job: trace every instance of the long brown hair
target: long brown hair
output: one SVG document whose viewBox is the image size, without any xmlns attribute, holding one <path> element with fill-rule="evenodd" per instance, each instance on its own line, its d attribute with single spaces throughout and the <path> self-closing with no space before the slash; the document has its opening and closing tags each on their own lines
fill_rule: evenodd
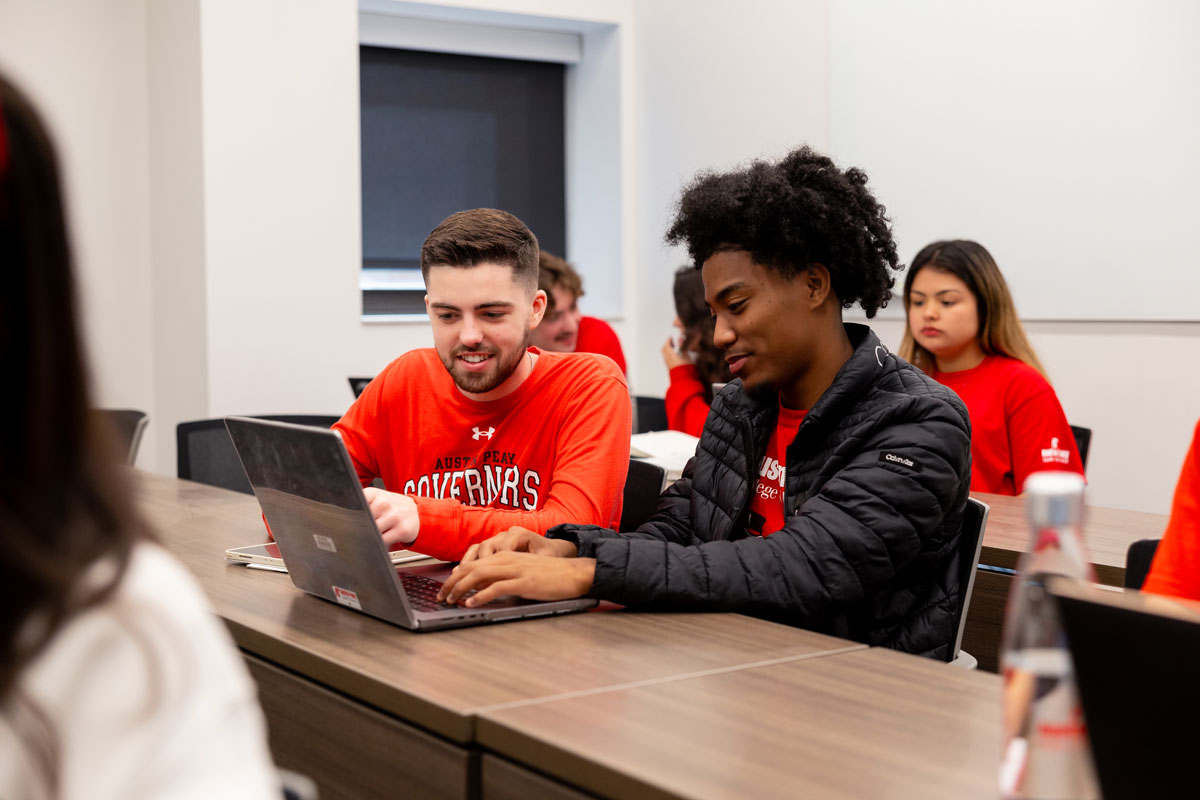
<svg viewBox="0 0 1200 800">
<path fill-rule="evenodd" d="M 722 351 L 713 344 L 715 321 L 705 301 L 701 270 L 691 265 L 679 267 L 675 275 L 673 290 L 676 312 L 683 326 L 683 351 L 695 353 L 695 365 L 705 389 L 705 402 L 712 403 L 712 384 L 730 382 L 732 377 Z"/>
<path fill-rule="evenodd" d="M 926 246 L 914 257 L 905 278 L 903 300 L 906 313 L 906 323 L 899 354 L 903 358 L 927 372 L 936 369 L 936 360 L 933 354 L 915 341 L 907 316 L 911 301 L 910 292 L 915 277 L 923 269 L 930 268 L 954 275 L 965 283 L 975 298 L 979 320 L 978 340 L 984 354 L 1008 356 L 1028 364 L 1048 379 L 1046 372 L 1029 341 L 1018 316 L 1007 284 L 991 254 L 981 244 L 968 240 L 936 241 Z"/>
<path fill-rule="evenodd" d="M 90 399 L 83 348 L 79 337 L 75 289 L 55 149 L 37 113 L 21 92 L 0 77 L 0 292 L 0 358 L 7 384 L 0 401 L 0 527 L 0 701 L 0 713 L 10 706 L 21 672 L 46 647 L 69 618 L 107 598 L 121 579 L 136 541 L 150 534 L 133 508 L 125 471 L 120 468 L 107 432 L 89 412 Z M 101 562 L 111 566 L 98 586 L 82 579 L 91 566 Z"/>
</svg>

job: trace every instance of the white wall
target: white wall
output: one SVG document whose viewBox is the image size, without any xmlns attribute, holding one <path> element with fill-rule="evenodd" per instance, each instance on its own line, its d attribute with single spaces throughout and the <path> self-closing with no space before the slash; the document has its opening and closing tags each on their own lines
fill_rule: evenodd
<svg viewBox="0 0 1200 800">
<path fill-rule="evenodd" d="M 897 241 L 907 255 L 936 239 L 969 238 L 985 243 L 1003 269 L 1023 317 L 1040 320 L 1200 320 L 1200 274 L 1195 221 L 1200 212 L 1200 152 L 1195 145 L 1200 138 L 1200 4 L 1177 0 L 1009 0 L 995 3 L 931 0 L 888 3 L 875 0 L 841 0 L 833 5 L 831 33 L 832 121 L 831 146 L 838 156 L 867 167 L 893 212 Z M 1132 264 L 1141 280 L 1128 280 Z"/>
<path fill-rule="evenodd" d="M 357 282 L 361 259 L 359 172 L 357 11 L 352 3 L 324 0 L 297 4 L 283 0 L 203 3 L 201 7 L 207 351 L 209 415 L 281 413 L 342 413 L 353 399 L 345 379 L 350 373 L 371 375 L 405 348 L 426 343 L 422 332 L 396 338 L 390 328 L 363 328 Z"/>
<path fill-rule="evenodd" d="M 149 3 L 147 18 L 151 214 L 153 373 L 155 398 L 149 431 L 155 437 L 143 443 L 138 463 L 172 473 L 175 462 L 174 423 L 208 417 L 209 390 L 203 150 L 200 0 L 177 0 L 169 3 Z"/>
<path fill-rule="evenodd" d="M 0 66 L 28 87 L 53 123 L 62 146 L 100 402 L 148 408 L 155 419 L 140 464 L 173 473 L 173 425 L 184 418 L 236 412 L 338 413 L 351 401 L 346 375 L 372 374 L 398 353 L 430 342 L 427 324 L 366 325 L 359 320 L 357 51 L 355 3 L 336 0 L 290 3 L 283 0 L 182 0 L 169 4 L 114 0 L 88 4 L 28 1 L 0 3 Z M 830 147 L 829 2 L 758 2 L 585 0 L 466 0 L 438 4 L 457 13 L 532 14 L 550 28 L 565 15 L 607 26 L 621 21 L 634 35 L 621 42 L 621 215 L 625 316 L 619 323 L 636 391 L 654 395 L 666 386 L 658 347 L 669 332 L 671 274 L 684 257 L 661 244 L 679 188 L 701 168 L 724 168 L 756 156 L 772 157 L 801 142 Z M 1038 322 L 1028 326 L 1072 421 L 1095 429 L 1089 472 L 1092 503 L 1165 512 L 1200 399 L 1200 384 L 1190 357 L 1200 324 Z M 876 324 L 884 341 L 897 345 L 903 322 L 893 313 Z M 406 13 L 431 7 L 409 2 Z"/>
<path fill-rule="evenodd" d="M 151 290 L 148 106 L 146 88 L 146 8 L 144 0 L 109 0 L 103 3 L 82 3 L 63 0 L 0 2 L 0 69 L 29 95 L 49 125 L 59 151 L 78 283 L 82 300 L 84 337 L 91 355 L 95 401 L 102 407 L 134 407 L 154 411 Z M 154 433 L 144 441 L 141 465 L 153 464 Z"/>
</svg>

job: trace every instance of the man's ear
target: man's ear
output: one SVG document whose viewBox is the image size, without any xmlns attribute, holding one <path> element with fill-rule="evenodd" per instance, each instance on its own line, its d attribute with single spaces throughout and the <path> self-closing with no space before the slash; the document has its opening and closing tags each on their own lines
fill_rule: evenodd
<svg viewBox="0 0 1200 800">
<path fill-rule="evenodd" d="M 427 293 L 424 297 L 424 303 L 426 310 L 427 315 L 431 315 L 430 308 L 429 297 Z"/>
<path fill-rule="evenodd" d="M 529 330 L 533 330 L 538 327 L 545 313 L 547 306 L 547 293 L 543 290 L 539 289 L 535 291 L 532 300 L 532 313 Z"/>
<path fill-rule="evenodd" d="M 831 277 L 829 271 L 824 265 L 814 262 L 806 268 L 804 272 L 799 278 L 803 283 L 804 290 L 809 309 L 814 310 L 823 304 L 831 293 Z"/>
</svg>

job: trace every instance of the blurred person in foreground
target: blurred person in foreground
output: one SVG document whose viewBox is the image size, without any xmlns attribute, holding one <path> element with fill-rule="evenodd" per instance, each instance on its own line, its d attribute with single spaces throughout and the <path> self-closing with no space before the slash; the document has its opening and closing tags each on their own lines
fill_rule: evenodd
<svg viewBox="0 0 1200 800">
<path fill-rule="evenodd" d="M 227 631 L 213 614 L 194 579 L 159 546 L 133 503 L 128 471 L 117 466 L 116 451 L 89 411 L 90 397 L 56 157 L 48 133 L 28 100 L 0 77 L 0 261 L 5 273 L 0 295 L 0 358 L 7 380 L 1 399 L 7 424 L 0 445 L 0 614 L 0 797 L 114 799 L 153 797 L 279 798 L 283 791 L 267 750 L 264 722 L 252 683 Z"/>
</svg>

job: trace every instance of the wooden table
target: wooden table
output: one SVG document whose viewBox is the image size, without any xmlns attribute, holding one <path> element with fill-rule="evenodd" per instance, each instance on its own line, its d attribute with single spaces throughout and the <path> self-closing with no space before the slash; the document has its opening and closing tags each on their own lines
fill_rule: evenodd
<svg viewBox="0 0 1200 800">
<path fill-rule="evenodd" d="M 996 773 L 1001 747 L 1001 680 L 995 675 L 965 670 L 888 650 L 873 649 L 722 673 L 648 687 L 638 687 L 482 712 L 478 740 L 495 754 L 484 759 L 482 789 L 484 800 L 513 800 L 530 797 L 583 797 L 582 791 L 606 797 L 673 798 L 919 798 L 923 800 L 997 797 Z M 521 764 L 537 764 L 536 774 Z"/>
<path fill-rule="evenodd" d="M 991 506 L 981 550 L 980 562 L 985 568 L 977 572 L 974 592 L 968 613 L 962 646 L 979 660 L 981 670 L 997 671 L 1005 605 L 1014 577 L 987 568 L 1016 569 L 1021 555 L 1029 545 L 1030 533 L 1022 498 L 973 492 L 971 496 Z M 1088 506 L 1084 522 L 1085 541 L 1098 582 L 1114 587 L 1123 587 L 1126 553 L 1130 544 L 1137 540 L 1161 538 L 1167 522 L 1167 516 L 1143 512 Z"/>
<path fill-rule="evenodd" d="M 555 699 L 652 686 L 863 649 L 859 644 L 734 614 L 587 613 L 447 631 L 417 634 L 299 592 L 285 575 L 225 563 L 224 549 L 263 540 L 264 528 L 255 498 L 169 477 L 139 473 L 138 500 L 166 546 L 193 573 L 246 656 L 270 724 L 272 749 L 280 765 L 311 775 L 319 783 L 322 798 L 393 796 L 401 785 L 405 797 L 469 797 L 478 794 L 480 767 L 475 723 L 483 712 Z"/>
</svg>

